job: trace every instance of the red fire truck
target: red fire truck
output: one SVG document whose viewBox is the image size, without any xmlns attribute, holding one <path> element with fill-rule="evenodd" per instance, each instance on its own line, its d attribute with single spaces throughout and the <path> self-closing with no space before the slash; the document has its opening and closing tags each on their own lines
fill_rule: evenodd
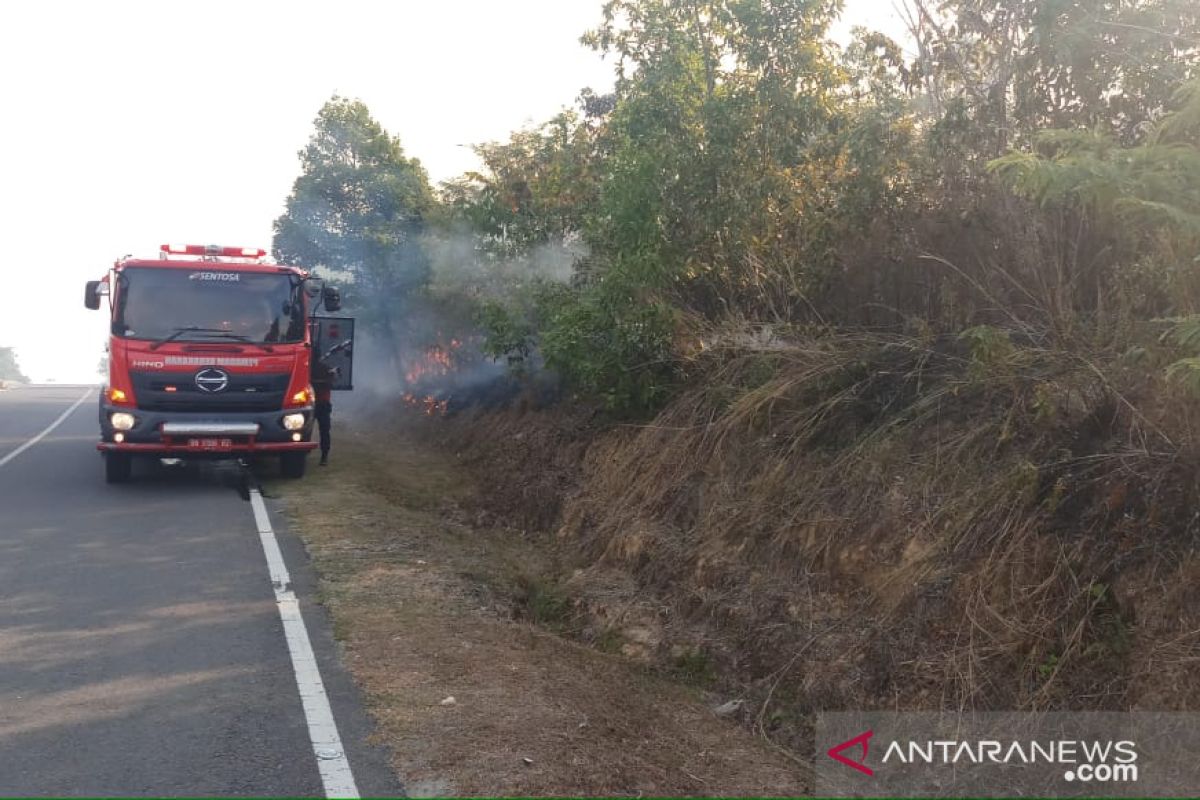
<svg viewBox="0 0 1200 800">
<path fill-rule="evenodd" d="M 121 259 L 102 280 L 87 282 L 84 305 L 95 311 L 107 296 L 111 320 L 108 381 L 100 398 L 101 451 L 108 483 L 128 481 L 134 457 L 177 458 L 242 458 L 277 454 L 284 476 L 295 478 L 304 475 L 308 453 L 318 445 L 312 441 L 314 392 L 310 381 L 314 345 L 348 359 L 354 320 L 315 316 L 320 305 L 329 313 L 340 309 L 340 293 L 302 269 L 273 264 L 261 249 L 204 245 L 163 245 L 157 259 Z M 321 343 L 322 322 L 333 321 L 332 331 L 347 337 L 342 341 Z"/>
</svg>

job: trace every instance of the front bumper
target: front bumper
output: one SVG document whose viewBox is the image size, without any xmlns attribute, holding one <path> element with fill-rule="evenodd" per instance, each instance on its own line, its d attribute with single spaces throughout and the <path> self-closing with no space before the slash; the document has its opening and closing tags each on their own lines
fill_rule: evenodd
<svg viewBox="0 0 1200 800">
<path fill-rule="evenodd" d="M 99 451 L 163 456 L 214 457 L 306 451 L 315 449 L 318 445 L 311 441 L 314 423 L 313 407 L 309 406 L 260 412 L 227 412 L 217 413 L 170 411 L 153 411 L 117 406 L 102 402 L 100 408 L 101 441 L 96 445 Z M 124 432 L 124 442 L 114 442 L 115 431 L 110 423 L 111 414 L 118 411 L 134 414 L 136 422 L 133 428 Z M 281 421 L 284 414 L 304 413 L 305 425 L 298 431 L 290 431 L 284 428 Z M 293 441 L 293 433 L 300 433 L 300 441 Z"/>
</svg>

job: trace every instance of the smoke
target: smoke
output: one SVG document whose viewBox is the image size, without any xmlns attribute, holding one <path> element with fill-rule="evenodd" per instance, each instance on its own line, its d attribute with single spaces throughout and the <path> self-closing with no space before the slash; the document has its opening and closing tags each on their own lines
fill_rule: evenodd
<svg viewBox="0 0 1200 800">
<path fill-rule="evenodd" d="M 434 293 L 465 292 L 478 296 L 495 298 L 509 296 L 515 291 L 540 281 L 566 284 L 574 276 L 576 265 L 588 257 L 589 248 L 579 235 L 571 235 L 561 240 L 541 243 L 529 248 L 494 237 L 483 238 L 466 230 L 460 230 L 427 236 L 423 244 L 430 259 L 430 286 Z"/>
<path fill-rule="evenodd" d="M 419 290 L 399 286 L 349 287 L 347 311 L 360 317 L 355 350 L 355 406 L 366 411 L 393 409 L 399 404 L 414 412 L 440 416 L 470 406 L 494 406 L 504 404 L 529 387 L 530 375 L 538 362 L 521 364 L 523 375 L 517 376 L 506 359 L 494 360 L 482 352 L 483 336 L 473 316 L 480 300 L 508 298 L 540 282 L 569 283 L 578 262 L 589 254 L 585 244 L 576 237 L 508 253 L 467 230 L 426 233 L 419 241 L 423 260 L 429 267 L 429 284 Z M 545 393 L 548 380 L 537 378 L 538 390 Z"/>
<path fill-rule="evenodd" d="M 354 394 L 366 398 L 396 397 L 398 385 L 395 375 L 396 365 L 394 349 L 380 338 L 377 331 L 366 325 L 356 326 L 353 358 L 354 364 Z"/>
</svg>

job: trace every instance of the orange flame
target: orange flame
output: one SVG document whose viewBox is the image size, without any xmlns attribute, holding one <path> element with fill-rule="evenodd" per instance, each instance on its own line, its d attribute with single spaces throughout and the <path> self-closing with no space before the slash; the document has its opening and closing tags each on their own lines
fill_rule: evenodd
<svg viewBox="0 0 1200 800">
<path fill-rule="evenodd" d="M 408 384 L 415 384 L 428 377 L 440 377 L 451 373 L 455 367 L 452 356 L 453 352 L 462 346 L 460 341 L 452 338 L 448 347 L 437 345 L 427 348 L 422 357 L 412 364 L 405 374 L 405 379 Z"/>
<path fill-rule="evenodd" d="M 427 395 L 419 397 L 411 392 L 407 392 L 401 397 L 407 405 L 413 408 L 422 410 L 425 415 L 430 416 L 445 416 L 448 411 L 449 398 L 438 399 L 431 395 Z"/>
<path fill-rule="evenodd" d="M 455 351 L 462 347 L 462 342 L 453 337 L 447 346 L 435 345 L 426 349 L 424 353 L 409 366 L 404 375 L 407 385 L 414 387 L 427 380 L 440 378 L 450 374 L 456 369 L 453 355 Z M 407 391 L 401 398 L 410 407 L 422 410 L 427 416 L 445 416 L 448 410 L 449 397 L 440 398 L 430 395 L 420 396 L 412 391 Z"/>
</svg>

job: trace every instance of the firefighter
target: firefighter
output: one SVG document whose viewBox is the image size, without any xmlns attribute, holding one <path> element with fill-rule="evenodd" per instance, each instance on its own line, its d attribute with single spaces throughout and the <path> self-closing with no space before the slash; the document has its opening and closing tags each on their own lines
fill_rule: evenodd
<svg viewBox="0 0 1200 800">
<path fill-rule="evenodd" d="M 315 397 L 314 413 L 319 429 L 319 434 L 321 455 L 319 464 L 323 466 L 327 465 L 331 441 L 332 388 L 337 372 L 337 368 L 331 368 L 325 360 L 314 355 L 312 366 L 312 381 Z"/>
</svg>

